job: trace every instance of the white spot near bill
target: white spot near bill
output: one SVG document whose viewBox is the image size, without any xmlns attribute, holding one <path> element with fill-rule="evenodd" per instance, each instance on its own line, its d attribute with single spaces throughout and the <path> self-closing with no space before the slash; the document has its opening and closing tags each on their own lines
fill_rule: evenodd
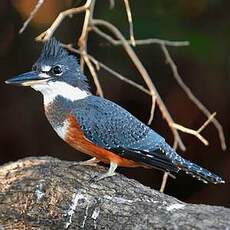
<svg viewBox="0 0 230 230">
<path fill-rule="evenodd" d="M 51 66 L 47 65 L 45 65 L 41 66 L 42 73 L 43 72 L 49 72 L 51 70 Z"/>
<path fill-rule="evenodd" d="M 41 73 L 38 75 L 40 78 L 44 78 L 45 79 L 51 77 L 47 74 L 45 73 Z"/>
</svg>

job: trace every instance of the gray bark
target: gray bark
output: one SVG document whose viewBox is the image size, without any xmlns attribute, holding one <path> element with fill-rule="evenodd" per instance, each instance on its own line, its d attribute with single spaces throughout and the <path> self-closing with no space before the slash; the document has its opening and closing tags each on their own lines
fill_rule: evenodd
<svg viewBox="0 0 230 230">
<path fill-rule="evenodd" d="M 84 166 L 71 162 L 63 161 L 49 157 L 41 157 L 37 158 L 26 158 L 13 163 L 6 164 L 0 167 L 0 229 L 110 229 L 123 230 L 130 229 L 134 230 L 147 229 L 230 229 L 230 209 L 222 207 L 203 205 L 195 205 L 182 202 L 175 198 L 146 187 L 134 180 L 129 179 L 119 174 L 113 177 L 94 183 L 88 181 L 93 177 L 99 173 L 103 173 L 106 169 L 102 167 Z"/>
</svg>

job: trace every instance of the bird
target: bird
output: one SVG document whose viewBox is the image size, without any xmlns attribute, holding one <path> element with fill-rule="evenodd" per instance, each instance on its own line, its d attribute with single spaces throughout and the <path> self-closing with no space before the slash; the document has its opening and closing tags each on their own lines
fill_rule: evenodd
<svg viewBox="0 0 230 230">
<path fill-rule="evenodd" d="M 80 67 L 76 57 L 64 48 L 61 43 L 53 37 L 45 42 L 40 56 L 34 64 L 31 71 L 24 73 L 5 81 L 4 83 L 19 86 L 29 86 L 43 95 L 43 101 L 45 114 L 51 126 L 62 139 L 75 149 L 93 157 L 86 164 L 94 164 L 101 162 L 109 164 L 109 169 L 105 173 L 98 175 L 96 180 L 100 180 L 115 175 L 115 171 L 118 166 L 123 167 L 142 167 L 150 169 L 154 168 L 171 174 L 183 171 L 206 183 L 210 182 L 215 184 L 226 183 L 222 178 L 207 170 L 183 158 L 166 142 L 164 138 L 151 128 L 142 122 L 122 107 L 111 101 L 101 97 L 93 95 L 90 90 L 89 84 L 86 76 L 80 71 Z"/>
</svg>

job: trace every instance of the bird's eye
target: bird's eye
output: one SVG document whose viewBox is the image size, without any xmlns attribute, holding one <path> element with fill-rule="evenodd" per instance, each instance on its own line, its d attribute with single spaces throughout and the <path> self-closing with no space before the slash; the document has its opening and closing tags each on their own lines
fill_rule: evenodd
<svg viewBox="0 0 230 230">
<path fill-rule="evenodd" d="M 56 67 L 55 65 L 52 69 L 52 72 L 56 75 L 61 75 L 62 74 L 62 70 L 61 66 L 57 65 Z"/>
</svg>

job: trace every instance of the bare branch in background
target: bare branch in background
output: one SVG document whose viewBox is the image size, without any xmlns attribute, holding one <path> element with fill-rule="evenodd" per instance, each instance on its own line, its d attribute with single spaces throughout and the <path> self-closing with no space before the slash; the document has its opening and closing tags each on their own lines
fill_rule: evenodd
<svg viewBox="0 0 230 230">
<path fill-rule="evenodd" d="M 115 0 L 109 0 L 109 9 L 113 9 L 115 6 Z"/>
<path fill-rule="evenodd" d="M 28 18 L 23 24 L 23 25 L 19 31 L 19 34 L 23 33 L 26 28 L 30 22 L 33 18 L 34 16 L 40 8 L 44 2 L 44 0 L 38 0 L 34 8 L 31 12 Z"/>
<path fill-rule="evenodd" d="M 149 91 L 141 85 L 125 77 L 109 67 L 103 63 L 98 60 L 94 57 L 92 55 L 86 54 L 90 60 L 94 63 L 97 68 L 101 68 L 100 67 L 105 70 L 109 73 L 116 77 L 124 82 L 129 84 L 141 91 L 149 95 L 151 95 Z M 80 51 L 74 48 L 70 45 L 61 44 L 64 46 L 62 47 L 64 47 L 72 52 L 79 54 L 80 54 Z"/>
<path fill-rule="evenodd" d="M 82 30 L 82 32 L 78 40 L 78 45 L 81 52 L 80 61 L 80 66 L 82 73 L 84 70 L 84 58 L 83 54 L 86 54 L 87 52 L 87 48 L 88 34 L 89 30 L 88 30 L 90 22 L 90 21 L 92 18 L 94 10 L 95 2 L 95 0 L 88 0 L 89 8 L 88 6 L 85 10 L 85 15 Z M 99 82 L 97 78 L 98 84 Z"/>
<path fill-rule="evenodd" d="M 80 37 L 79 37 L 77 42 L 79 49 L 75 49 L 70 45 L 62 45 L 66 48 L 73 52 L 80 54 L 81 57 L 80 62 L 82 72 L 84 69 L 84 64 L 87 65 L 92 76 L 96 87 L 98 95 L 103 96 L 103 91 L 99 82 L 97 74 L 97 71 L 101 68 L 110 73 L 110 74 L 127 83 L 150 96 L 152 101 L 148 125 L 152 122 L 156 103 L 172 132 L 174 139 L 173 146 L 175 150 L 178 146 L 183 151 L 186 149 L 182 139 L 178 131 L 181 131 L 193 135 L 200 140 L 203 144 L 207 145 L 208 142 L 200 133 L 210 122 L 214 124 L 219 134 L 222 150 L 226 149 L 225 139 L 222 127 L 215 117 L 214 119 L 215 113 L 211 114 L 207 108 L 197 99 L 187 85 L 183 81 L 178 72 L 177 67 L 168 50 L 167 46 L 172 46 L 177 47 L 190 45 L 188 41 L 171 41 L 154 38 L 136 40 L 134 39 L 132 14 L 129 3 L 129 0 L 124 0 L 129 26 L 130 39 L 128 40 L 124 37 L 117 27 L 107 21 L 93 18 L 96 0 L 86 0 L 85 4 L 79 7 L 66 10 L 60 13 L 49 28 L 37 37 L 36 38 L 37 41 L 46 41 L 52 36 L 63 20 L 67 16 L 71 16 L 74 14 L 85 13 L 84 21 Z M 195 130 L 185 127 L 175 122 L 163 101 L 146 69 L 134 49 L 130 46 L 155 44 L 160 45 L 160 46 L 168 64 L 170 65 L 173 75 L 177 83 L 183 90 L 191 101 L 203 112 L 208 119 L 199 129 Z M 98 61 L 94 56 L 88 54 L 87 46 L 89 33 L 92 31 L 95 32 L 103 39 L 104 39 L 114 46 L 122 46 L 124 50 L 138 71 L 141 77 L 145 83 L 148 89 L 141 85 L 129 79 L 106 65 L 102 61 Z M 19 31 L 24 30 L 38 9 L 38 2 L 28 19 L 24 24 L 23 28 Z M 160 191 L 163 192 L 165 188 L 168 176 L 168 173 L 164 173 Z M 114 8 L 115 4 L 115 0 L 110 0 L 110 9 Z M 110 34 L 103 31 L 104 28 L 110 32 Z M 110 36 L 111 33 L 114 37 Z"/>
<path fill-rule="evenodd" d="M 204 130 L 209 123 L 213 120 L 216 115 L 216 112 L 215 112 L 204 122 L 206 123 L 202 123 L 204 124 L 196 131 L 199 133 Z"/>
<path fill-rule="evenodd" d="M 209 146 L 209 142 L 199 133 L 213 120 L 215 115 L 217 114 L 215 113 L 213 113 L 201 127 L 197 130 L 190 129 L 183 126 L 175 123 L 171 125 L 174 125 L 172 126 L 179 130 L 185 133 L 186 133 L 196 136 L 203 144 L 207 146 L 208 144 Z"/>
<path fill-rule="evenodd" d="M 133 23 L 131 11 L 129 3 L 129 0 L 124 0 L 126 11 L 128 19 L 129 25 L 130 41 L 133 46 L 135 46 L 135 41 L 133 29 Z"/>
<path fill-rule="evenodd" d="M 167 46 L 181 47 L 182 46 L 189 46 L 189 41 L 173 41 L 158 39 L 154 38 L 150 38 L 148 39 L 141 39 L 135 40 L 135 44 L 138 45 L 145 45 L 156 44 L 160 45 L 163 44 Z M 116 46 L 124 44 L 121 42 L 123 41 L 117 40 L 113 38 L 109 35 L 104 32 L 97 27 L 93 26 L 92 29 L 93 31 L 103 38 L 109 41 L 112 45 Z M 126 42 L 129 44 L 131 44 L 131 42 L 129 41 Z"/>
<path fill-rule="evenodd" d="M 72 16 L 74 14 L 78 14 L 82 12 L 86 11 L 86 10 L 89 6 L 91 4 L 91 0 L 87 0 L 85 4 L 82 6 L 76 8 L 72 8 L 64 11 L 60 13 L 59 14 L 58 16 L 49 28 L 41 34 L 34 39 L 37 41 L 46 41 L 50 39 L 55 31 L 56 31 L 57 27 L 59 26 L 66 16 Z"/>
<path fill-rule="evenodd" d="M 164 172 L 162 180 L 161 186 L 159 191 L 163 193 L 165 189 L 169 174 L 168 172 Z"/>
<path fill-rule="evenodd" d="M 191 101 L 198 107 L 202 113 L 209 118 L 209 117 L 213 115 L 210 112 L 198 99 L 192 92 L 190 88 L 184 83 L 178 71 L 177 67 L 170 54 L 167 48 L 163 43 L 161 46 L 161 47 L 166 59 L 166 61 L 170 66 L 172 70 L 174 78 L 175 78 L 177 82 L 186 94 Z M 226 150 L 225 136 L 224 135 L 222 126 L 217 119 L 214 118 L 210 121 L 213 123 L 217 130 L 219 134 L 219 138 L 221 143 L 222 150 Z"/>
<path fill-rule="evenodd" d="M 167 46 L 172 46 L 177 47 L 184 46 L 188 46 L 190 45 L 189 41 L 171 41 L 165 40 L 154 38 L 150 38 L 148 39 L 143 39 L 135 40 L 135 44 L 138 45 L 142 45 L 159 44 L 159 45 L 163 44 Z M 114 40 L 114 45 L 121 45 L 121 42 L 119 41 Z M 129 44 L 132 44 L 130 43 L 132 42 L 128 41 Z"/>
<path fill-rule="evenodd" d="M 102 97 L 103 97 L 103 92 L 100 84 L 98 78 L 96 71 L 90 60 L 86 54 L 83 54 L 83 59 L 88 67 L 90 72 L 92 76 L 97 89 L 96 94 Z"/>
<path fill-rule="evenodd" d="M 148 87 L 151 94 L 152 100 L 151 110 L 150 117 L 148 123 L 149 124 L 151 123 L 153 119 L 153 115 L 155 106 L 156 94 L 156 90 L 147 71 L 143 65 L 133 49 L 132 48 L 127 42 L 127 41 L 121 33 L 115 26 L 108 22 L 103 20 L 95 19 L 94 18 L 93 25 L 97 26 L 97 25 L 106 27 L 108 29 L 123 43 L 122 45 L 124 49 L 142 77 Z"/>
</svg>

